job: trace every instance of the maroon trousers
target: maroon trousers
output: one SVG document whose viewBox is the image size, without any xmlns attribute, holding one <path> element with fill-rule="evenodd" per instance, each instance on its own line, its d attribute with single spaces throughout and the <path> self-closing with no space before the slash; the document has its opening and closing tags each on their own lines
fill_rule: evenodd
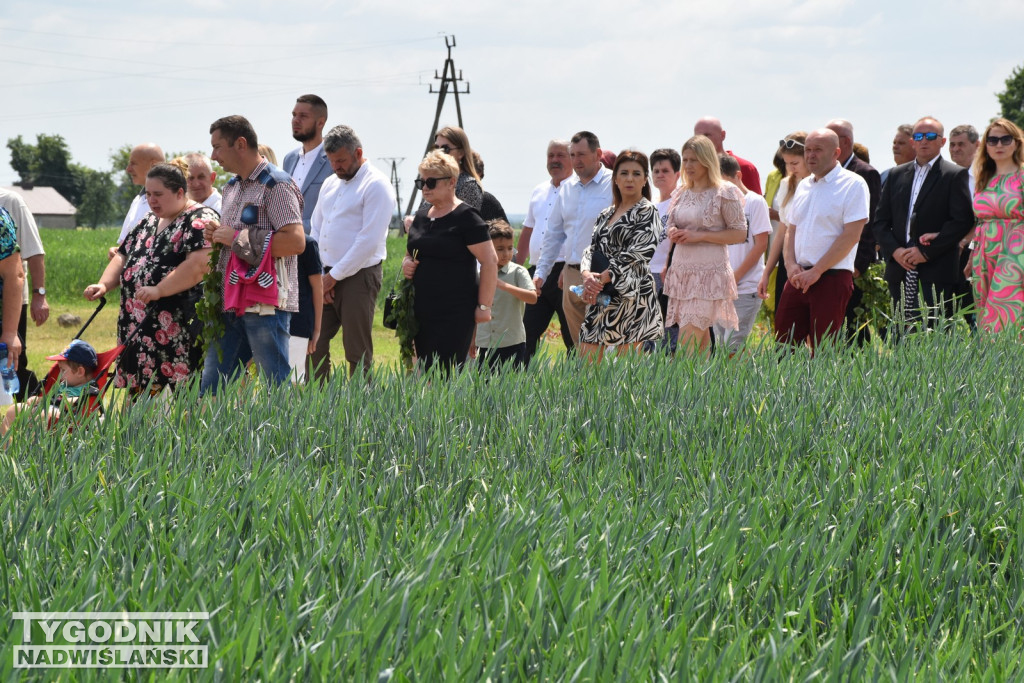
<svg viewBox="0 0 1024 683">
<path fill-rule="evenodd" d="M 777 342 L 799 345 L 810 339 L 812 348 L 817 346 L 824 337 L 836 337 L 843 331 L 846 309 L 853 290 L 853 278 L 851 270 L 832 270 L 825 272 L 807 292 L 800 291 L 787 282 L 782 293 L 775 316 L 775 331 Z"/>
</svg>

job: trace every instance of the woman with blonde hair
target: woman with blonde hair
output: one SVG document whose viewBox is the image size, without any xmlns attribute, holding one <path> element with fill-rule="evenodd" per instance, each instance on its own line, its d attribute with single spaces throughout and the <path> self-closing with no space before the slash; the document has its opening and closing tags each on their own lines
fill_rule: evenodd
<svg viewBox="0 0 1024 683">
<path fill-rule="evenodd" d="M 1024 170 L 1024 135 L 1019 127 L 1004 117 L 990 123 L 984 135 L 974 165 L 976 184 L 973 207 L 977 222 L 972 262 L 974 291 L 980 325 L 985 331 L 996 332 L 1008 328 L 1020 328 L 1024 321 Z"/>
<path fill-rule="evenodd" d="M 497 259 L 486 224 L 476 210 L 456 196 L 456 179 L 459 175 L 459 163 L 450 155 L 435 149 L 426 156 L 419 166 L 416 185 L 423 193 L 425 202 L 415 216 L 409 230 L 406 253 L 402 265 L 404 277 L 414 280 L 414 315 L 418 328 L 415 343 L 416 354 L 427 370 L 437 363 L 445 372 L 461 365 L 468 356 L 476 323 L 490 322 L 497 277 Z M 477 262 L 480 266 L 478 283 Z"/>
<path fill-rule="evenodd" d="M 782 158 L 788 174 L 782 180 L 772 202 L 772 208 L 779 214 L 778 224 L 772 238 L 763 273 L 758 286 L 758 294 L 763 300 L 768 298 L 769 281 L 773 270 L 777 268 L 773 310 L 777 309 L 779 300 L 787 279 L 787 274 L 782 256 L 782 251 L 788 226 L 787 215 L 787 207 L 795 194 L 798 183 L 811 174 L 804 160 L 804 144 L 806 140 L 806 131 L 797 131 L 780 140 L 778 153 Z"/>
<path fill-rule="evenodd" d="M 718 157 L 713 143 L 704 135 L 695 135 L 682 146 L 683 186 L 676 191 L 668 212 L 668 238 L 674 245 L 664 287 L 669 299 L 665 326 L 680 325 L 679 346 L 702 352 L 706 351 L 710 342 L 710 329 L 715 323 L 726 329 L 738 330 L 738 320 L 734 303 L 737 297 L 737 289 L 727 250 L 727 245 L 742 243 L 746 238 L 747 228 L 744 214 L 742 193 L 736 186 L 722 180 Z"/>
</svg>

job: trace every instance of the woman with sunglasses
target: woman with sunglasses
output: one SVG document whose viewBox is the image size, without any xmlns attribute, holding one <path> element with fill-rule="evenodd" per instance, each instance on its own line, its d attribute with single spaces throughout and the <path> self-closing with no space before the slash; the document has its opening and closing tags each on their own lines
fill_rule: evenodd
<svg viewBox="0 0 1024 683">
<path fill-rule="evenodd" d="M 461 127 L 447 126 L 439 130 L 435 136 L 435 148 L 453 157 L 458 164 L 459 170 L 455 191 L 455 196 L 475 209 L 480 210 L 483 199 L 483 191 L 480 184 L 481 176 L 476 166 L 474 152 L 470 146 L 467 134 Z"/>
<path fill-rule="evenodd" d="M 777 310 L 780 297 L 787 279 L 787 272 L 781 255 L 787 231 L 787 207 L 795 194 L 798 184 L 810 174 L 804 159 L 804 144 L 807 134 L 803 131 L 797 131 L 780 140 L 778 153 L 783 159 L 787 172 L 773 198 L 772 207 L 778 214 L 778 223 L 773 235 L 764 270 L 758 286 L 758 294 L 763 300 L 768 298 L 769 279 L 773 270 L 777 267 L 775 283 L 773 310 Z"/>
<path fill-rule="evenodd" d="M 976 185 L 973 207 L 978 222 L 975 231 L 975 247 L 972 258 L 974 291 L 979 323 L 982 329 L 993 332 L 1020 327 L 1024 322 L 1024 170 L 1024 135 L 1019 127 L 1007 119 L 999 118 L 991 123 L 982 138 L 984 144 L 979 148 L 974 165 Z"/>
<path fill-rule="evenodd" d="M 476 323 L 489 322 L 497 278 L 497 259 L 486 224 L 475 209 L 457 197 L 456 187 L 460 169 L 457 160 L 440 150 L 434 150 L 426 156 L 419 166 L 416 187 L 422 191 L 425 202 L 414 218 L 410 229 L 402 267 L 404 276 L 414 282 L 414 313 L 418 328 L 415 343 L 416 354 L 426 371 L 436 363 L 446 372 L 462 364 L 468 355 Z M 481 265 L 477 283 L 477 262 Z"/>
</svg>

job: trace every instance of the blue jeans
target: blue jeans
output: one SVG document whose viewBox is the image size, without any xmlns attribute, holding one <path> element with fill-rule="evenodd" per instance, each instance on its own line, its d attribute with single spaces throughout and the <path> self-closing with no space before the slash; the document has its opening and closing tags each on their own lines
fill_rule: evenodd
<svg viewBox="0 0 1024 683">
<path fill-rule="evenodd" d="M 258 370 L 271 382 L 277 384 L 285 382 L 289 376 L 290 370 L 288 351 L 289 331 L 291 313 L 279 309 L 275 315 L 265 316 L 249 313 L 239 317 L 232 313 L 225 313 L 223 317 L 226 330 L 222 338 L 211 343 L 206 356 L 200 387 L 200 394 L 211 393 L 215 395 L 220 384 L 230 382 L 238 376 L 250 359 L 254 360 Z M 218 359 L 218 348 L 221 352 L 223 359 Z"/>
</svg>

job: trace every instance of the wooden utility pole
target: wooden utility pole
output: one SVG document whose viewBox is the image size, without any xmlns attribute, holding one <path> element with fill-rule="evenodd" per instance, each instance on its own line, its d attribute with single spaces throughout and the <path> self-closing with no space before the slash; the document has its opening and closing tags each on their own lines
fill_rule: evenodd
<svg viewBox="0 0 1024 683">
<path fill-rule="evenodd" d="M 458 126 L 464 129 L 459 94 L 470 94 L 469 83 L 465 82 L 465 89 L 460 92 L 459 84 L 463 82 L 461 70 L 456 70 L 452 56 L 452 50 L 456 45 L 455 35 L 449 36 L 445 35 L 445 41 L 447 56 L 441 75 L 435 71 L 434 79 L 441 81 L 437 91 L 434 90 L 434 84 L 430 84 L 430 94 L 438 94 L 438 99 L 434 122 L 425 148 L 424 157 L 434 146 L 434 141 L 438 128 L 446 96 L 450 89 L 454 97 L 456 106 Z M 418 192 L 414 185 L 406 210 L 406 214 L 411 214 Z"/>
<path fill-rule="evenodd" d="M 391 163 L 391 182 L 395 190 L 396 198 L 396 213 L 390 222 L 389 229 L 397 229 L 399 234 L 404 234 L 404 226 L 402 218 L 400 192 L 400 181 L 397 170 L 397 165 L 404 161 L 404 158 L 388 157 L 384 157 L 379 160 Z"/>
</svg>

